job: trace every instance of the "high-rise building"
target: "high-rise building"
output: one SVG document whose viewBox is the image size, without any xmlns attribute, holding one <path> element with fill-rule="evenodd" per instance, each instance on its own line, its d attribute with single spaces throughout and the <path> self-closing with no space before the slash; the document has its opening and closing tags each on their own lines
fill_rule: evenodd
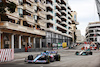
<svg viewBox="0 0 100 67">
<path fill-rule="evenodd" d="M 46 6 L 45 8 L 46 1 L 44 0 L 0 0 L 0 4 L 4 3 L 6 4 L 7 3 L 11 3 L 9 4 L 13 5 L 12 2 L 16 4 L 15 12 L 13 13 L 12 13 L 6 8 L 5 7 L 6 12 L 3 14 L 0 13 L 0 48 L 3 49 L 11 48 L 15 49 L 15 53 L 17 50 L 17 52 L 21 51 L 25 51 L 25 47 L 26 49 L 29 45 L 30 47 L 30 49 L 37 48 L 42 48 L 43 44 L 42 46 L 42 43 L 45 44 L 45 41 L 42 40 L 45 38 L 46 34 L 44 30 L 45 30 L 46 26 L 46 14 L 45 16 L 46 10 Z M 0 5 L 0 9 L 3 8 L 3 7 L 4 6 Z"/>
<path fill-rule="evenodd" d="M 86 40 L 87 42 L 91 42 L 91 41 L 95 43 L 100 43 L 100 22 L 92 22 L 90 23 L 89 23 L 86 29 L 86 33 L 85 37 L 86 35 Z"/>
<path fill-rule="evenodd" d="M 83 37 L 81 34 L 81 31 L 78 29 L 77 28 L 75 35 L 76 33 L 76 43 L 83 43 L 84 38 Z"/>
<path fill-rule="evenodd" d="M 71 23 L 72 30 L 71 28 L 73 40 L 73 44 L 76 43 L 76 38 L 77 38 L 76 34 L 77 26 L 75 25 L 79 25 L 79 22 L 77 22 L 77 12 L 75 11 L 71 11 L 72 17 L 72 25 Z"/>
<path fill-rule="evenodd" d="M 46 37 L 46 41 L 49 47 L 52 46 L 53 43 L 60 43 L 67 42 L 67 45 L 70 45 L 71 44 L 72 36 L 72 31 L 69 29 L 73 28 L 71 26 L 72 21 L 71 20 L 72 16 L 71 18 L 71 9 L 68 3 L 68 0 L 46 0 L 46 7 L 47 15 L 46 13 L 47 17 L 47 26 L 46 35 L 47 33 Z"/>
<path fill-rule="evenodd" d="M 72 31 L 69 29 L 73 28 L 71 26 L 72 21 L 71 20 L 72 16 L 71 15 L 71 9 L 69 5 L 67 0 L 0 0 L 0 4 L 2 4 L 4 5 L 0 5 L 0 38 L 0 49 L 14 48 L 15 52 L 26 51 L 24 50 L 28 48 L 26 47 L 30 47 L 29 51 L 33 50 L 38 48 L 42 50 L 44 48 L 50 47 L 51 48 L 53 43 L 60 43 L 67 42 L 67 45 L 70 45 L 72 40 Z M 5 3 L 9 3 L 9 6 L 5 7 L 2 6 L 7 4 Z M 9 11 L 11 10 L 12 8 L 14 12 Z M 13 7 L 9 7 L 12 6 L 13 4 Z M 4 2 L 5 4 L 3 4 Z M 15 6 L 15 10 L 14 8 Z"/>
</svg>

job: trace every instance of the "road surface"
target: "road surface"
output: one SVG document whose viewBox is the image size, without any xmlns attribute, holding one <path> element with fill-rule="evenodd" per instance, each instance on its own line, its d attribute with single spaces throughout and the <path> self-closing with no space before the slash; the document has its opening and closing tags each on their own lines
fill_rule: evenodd
<svg viewBox="0 0 100 67">
<path fill-rule="evenodd" d="M 15 61 L 9 62 L 4 63 L 0 64 L 0 67 L 100 67 L 100 51 L 96 50 L 97 51 L 93 50 L 93 55 L 83 56 L 76 56 L 75 53 L 77 50 L 73 50 L 69 49 L 71 50 L 59 50 L 59 54 L 61 55 L 61 61 L 58 61 L 52 62 L 49 64 L 29 64 L 25 62 L 24 61 L 24 60 Z"/>
</svg>

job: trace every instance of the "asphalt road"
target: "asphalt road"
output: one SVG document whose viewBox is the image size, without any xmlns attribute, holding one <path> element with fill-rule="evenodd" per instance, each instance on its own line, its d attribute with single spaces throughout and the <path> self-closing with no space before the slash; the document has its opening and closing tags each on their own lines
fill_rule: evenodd
<svg viewBox="0 0 100 67">
<path fill-rule="evenodd" d="M 4 63 L 0 64 L 0 67 L 100 67 L 100 50 L 98 51 L 99 50 L 95 50 L 97 51 L 93 50 L 93 55 L 83 56 L 76 56 L 75 53 L 77 50 L 73 50 L 69 49 L 71 50 L 60 50 L 58 51 L 61 56 L 61 61 L 58 61 L 52 62 L 49 64 L 29 64 L 25 62 L 24 61 L 24 60 L 15 61 L 9 62 Z"/>
</svg>

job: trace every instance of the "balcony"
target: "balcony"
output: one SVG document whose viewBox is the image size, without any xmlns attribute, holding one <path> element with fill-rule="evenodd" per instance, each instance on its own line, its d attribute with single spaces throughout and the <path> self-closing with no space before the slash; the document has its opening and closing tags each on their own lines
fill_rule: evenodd
<svg viewBox="0 0 100 67">
<path fill-rule="evenodd" d="M 19 25 L 14 23 L 4 22 L 0 22 L 0 28 L 5 28 L 13 30 L 18 31 L 29 33 L 34 34 L 46 36 L 46 35 L 45 31 L 38 30 L 31 28 Z"/>
<path fill-rule="evenodd" d="M 67 9 L 65 5 L 63 4 L 61 4 L 61 7 L 65 7 L 63 8 Z"/>
<path fill-rule="evenodd" d="M 39 11 L 38 10 L 38 15 L 44 18 L 46 18 L 46 14 L 44 14 L 45 12 L 44 13 Z"/>
<path fill-rule="evenodd" d="M 67 30 L 71 33 L 73 32 L 71 30 Z"/>
<path fill-rule="evenodd" d="M 61 20 L 57 15 L 55 18 L 60 21 L 61 21 Z"/>
<path fill-rule="evenodd" d="M 53 16 L 53 12 L 49 11 L 45 14 Z"/>
<path fill-rule="evenodd" d="M 59 14 L 60 15 L 62 14 L 56 9 L 55 12 Z"/>
<path fill-rule="evenodd" d="M 68 22 L 72 23 L 73 22 L 69 19 L 68 18 Z"/>
<path fill-rule="evenodd" d="M 61 0 L 57 0 L 57 1 L 61 3 Z"/>
<path fill-rule="evenodd" d="M 43 20 L 38 20 L 39 25 L 44 28 L 46 28 L 46 19 L 45 21 Z"/>
<path fill-rule="evenodd" d="M 63 18 L 67 20 L 67 17 L 65 16 L 61 16 L 61 18 Z"/>
<path fill-rule="evenodd" d="M 51 27 L 52 28 L 47 28 L 46 30 L 48 31 L 55 32 L 55 30 Z"/>
<path fill-rule="evenodd" d="M 61 9 L 60 5 L 56 2 L 55 5 L 59 7 Z"/>
<path fill-rule="evenodd" d="M 72 18 L 71 15 L 68 14 L 68 17 Z"/>
<path fill-rule="evenodd" d="M 61 10 L 61 12 L 66 14 L 68 13 L 64 10 Z"/>
<path fill-rule="evenodd" d="M 54 20 L 49 19 L 48 21 L 47 19 L 47 23 L 56 24 L 52 21 Z"/>
<path fill-rule="evenodd" d="M 34 25 L 35 23 L 35 19 L 34 21 L 33 17 L 26 15 L 24 15 L 24 20 L 28 21 L 29 24 Z"/>
<path fill-rule="evenodd" d="M 17 5 L 19 5 L 19 4 L 18 0 L 10 0 L 8 1 L 13 2 Z M 7 0 L 5 1 L 8 2 Z"/>
<path fill-rule="evenodd" d="M 49 3 L 48 4 L 47 2 L 46 7 L 51 7 L 49 8 L 53 9 L 53 5 Z"/>
<path fill-rule="evenodd" d="M 29 4 L 24 4 L 24 9 L 28 10 L 32 12 L 34 12 L 34 8 L 33 7 L 28 5 Z"/>
<path fill-rule="evenodd" d="M 45 6 L 44 3 L 43 4 L 38 2 L 37 5 L 42 8 L 45 9 L 47 8 Z"/>
<path fill-rule="evenodd" d="M 65 24 L 67 27 L 68 24 L 67 23 L 63 21 L 62 24 Z"/>
<path fill-rule="evenodd" d="M 11 13 L 8 11 L 6 11 L 7 16 L 12 19 L 17 20 L 19 19 L 19 13 L 17 12 Z"/>
<path fill-rule="evenodd" d="M 57 26 L 67 31 L 67 28 L 66 28 L 61 25 L 57 23 L 56 22 L 56 26 Z"/>
<path fill-rule="evenodd" d="M 34 3 L 36 1 L 33 0 L 29 0 Z"/>
</svg>

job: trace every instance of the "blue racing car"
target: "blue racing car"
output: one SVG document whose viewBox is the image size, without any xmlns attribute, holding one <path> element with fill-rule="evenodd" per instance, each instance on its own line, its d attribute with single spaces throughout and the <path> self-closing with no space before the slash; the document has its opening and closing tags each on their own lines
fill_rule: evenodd
<svg viewBox="0 0 100 67">
<path fill-rule="evenodd" d="M 38 55 L 33 59 L 33 55 L 29 55 L 27 60 L 26 61 L 26 62 L 31 63 L 48 63 L 56 61 L 60 61 L 60 56 L 57 51 L 46 51 L 42 52 L 42 53 Z M 52 55 L 53 54 L 55 55 Z"/>
</svg>

